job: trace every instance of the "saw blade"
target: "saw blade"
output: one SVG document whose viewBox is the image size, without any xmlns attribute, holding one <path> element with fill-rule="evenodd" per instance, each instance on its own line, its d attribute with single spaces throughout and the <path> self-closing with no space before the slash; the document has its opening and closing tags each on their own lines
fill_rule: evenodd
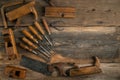
<svg viewBox="0 0 120 80">
<path fill-rule="evenodd" d="M 49 75 L 52 74 L 48 71 L 47 67 L 48 69 L 48 64 L 47 64 L 43 62 L 38 61 L 25 56 L 22 56 L 20 63 L 20 65 L 30 69 L 37 72 L 41 73 L 45 75 Z"/>
</svg>

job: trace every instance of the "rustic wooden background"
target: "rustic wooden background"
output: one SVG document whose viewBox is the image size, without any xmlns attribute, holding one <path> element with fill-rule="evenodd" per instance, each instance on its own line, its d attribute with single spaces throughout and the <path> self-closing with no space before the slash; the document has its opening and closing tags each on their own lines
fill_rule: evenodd
<svg viewBox="0 0 120 80">
<path fill-rule="evenodd" d="M 57 6 L 68 6 L 75 7 L 76 9 L 76 18 L 71 19 L 59 18 L 47 18 L 47 20 L 49 24 L 55 21 L 63 21 L 64 23 L 61 22 L 54 25 L 55 26 L 60 29 L 64 29 L 61 31 L 59 31 L 53 28 L 51 28 L 53 34 L 52 37 L 54 41 L 55 45 L 55 49 L 58 53 L 63 55 L 69 57 L 87 60 L 91 60 L 92 55 L 93 56 L 97 56 L 100 58 L 101 62 L 120 62 L 120 17 L 120 4 L 119 6 L 120 0 L 52 0 L 53 3 Z M 34 16 L 31 15 L 33 14 L 31 14 L 22 18 L 20 27 L 14 27 L 15 23 L 16 22 L 8 22 L 9 26 L 13 26 L 11 27 L 13 28 L 15 33 L 16 41 L 19 42 L 19 37 L 24 36 L 19 32 L 23 29 L 28 27 L 25 26 L 30 25 L 31 25 L 34 20 Z M 44 7 L 46 6 L 50 6 L 43 0 L 36 0 L 36 6 L 35 6 L 39 14 L 39 18 L 41 18 L 44 14 Z M 0 60 L 1 58 L 6 56 L 5 52 L 4 47 L 1 47 L 0 50 Z M 3 28 L 3 25 L 1 15 L 0 13 L 0 32 Z M 28 53 L 28 52 L 18 47 L 19 53 Z M 8 0 L 4 0 L 0 0 L 0 7 L 6 2 L 8 2 Z M 110 79 L 112 80 L 119 80 L 119 79 L 118 75 L 116 79 Z M 6 11 L 9 11 L 13 8 L 7 8 Z M 1 60 L 0 62 L 1 64 L 6 63 Z M 14 0 L 9 0 L 10 1 L 16 1 Z M 9 64 L 7 61 L 6 64 Z M 27 0 L 25 1 L 29 1 L 31 0 Z M 1 38 L 1 42 L 3 41 Z M 14 64 L 14 62 L 11 63 Z M 118 71 L 114 72 L 117 73 L 117 72 Z M 88 80 L 90 79 L 85 79 Z"/>
</svg>

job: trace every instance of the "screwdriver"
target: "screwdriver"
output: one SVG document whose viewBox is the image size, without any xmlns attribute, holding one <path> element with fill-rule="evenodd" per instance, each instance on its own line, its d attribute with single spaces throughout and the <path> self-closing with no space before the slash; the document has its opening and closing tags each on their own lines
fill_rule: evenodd
<svg viewBox="0 0 120 80">
<path fill-rule="evenodd" d="M 39 55 L 37 52 L 31 48 L 30 48 L 26 45 L 22 43 L 19 43 L 19 46 L 24 49 L 29 51 L 30 52 L 31 52 L 36 55 Z M 48 58 L 47 56 L 43 54 L 44 55 L 40 55 L 42 57 L 47 60 L 48 60 L 49 56 Z"/>
<path fill-rule="evenodd" d="M 39 45 L 40 48 L 41 48 L 46 52 L 50 54 L 50 52 L 44 48 L 41 44 L 39 44 L 39 41 L 35 38 L 31 35 L 33 34 L 31 34 L 26 30 L 22 30 L 22 33 L 27 37 L 32 40 L 32 41 L 38 45 Z"/>
<path fill-rule="evenodd" d="M 23 36 L 22 41 L 24 41 L 26 43 L 34 49 L 35 49 L 42 53 L 48 57 L 50 57 L 50 55 L 41 50 L 42 49 L 32 43 L 31 41 L 24 37 Z"/>
</svg>

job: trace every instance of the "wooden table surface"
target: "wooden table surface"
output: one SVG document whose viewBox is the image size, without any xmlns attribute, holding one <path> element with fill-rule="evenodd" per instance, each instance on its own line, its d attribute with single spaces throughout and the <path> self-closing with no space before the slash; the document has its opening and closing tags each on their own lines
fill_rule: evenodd
<svg viewBox="0 0 120 80">
<path fill-rule="evenodd" d="M 120 70 L 119 72 L 120 63 L 119 65 L 120 59 L 120 24 L 120 20 L 119 13 L 120 15 L 119 4 L 119 0 L 92 0 L 52 0 L 53 3 L 57 6 L 66 6 L 75 7 L 76 9 L 76 18 L 71 19 L 63 18 L 46 18 L 49 24 L 54 22 L 57 21 L 62 21 L 53 25 L 60 29 L 61 29 L 61 31 L 57 30 L 56 29 L 51 27 L 52 35 L 53 40 L 55 44 L 55 48 L 56 52 L 64 56 L 73 58 L 77 59 L 81 59 L 86 61 L 91 60 L 92 55 L 93 56 L 97 56 L 100 58 L 101 62 L 104 62 L 101 66 L 103 70 L 103 73 L 89 76 L 78 77 L 70 78 L 63 77 L 57 78 L 47 77 L 39 73 L 29 70 L 28 69 L 26 80 L 28 80 L 32 79 L 38 80 L 41 78 L 44 80 L 61 80 L 61 79 L 65 80 L 69 79 L 73 80 L 73 79 L 77 80 L 81 79 L 86 80 L 119 80 L 120 78 Z M 28 15 L 21 18 L 21 23 L 20 27 L 14 27 L 15 23 L 16 22 L 11 22 L 7 21 L 9 26 L 13 26 L 12 29 L 14 30 L 15 38 L 17 43 L 21 41 L 18 39 L 24 35 L 20 32 L 20 31 L 27 28 L 28 25 L 32 25 L 34 20 L 34 16 L 31 14 Z M 3 69 L 7 64 L 11 64 L 15 65 L 17 61 L 8 61 L 7 58 L 7 54 L 5 54 L 4 46 L 0 47 L 0 76 L 1 80 L 9 80 L 3 74 Z M 49 6 L 48 4 L 43 1 L 45 0 L 36 0 L 36 4 L 35 6 L 38 12 L 39 16 L 39 23 L 42 16 L 43 18 L 44 13 L 43 11 L 45 6 Z M 28 54 L 32 55 L 30 53 L 24 50 L 19 47 L 17 47 L 20 54 Z M 0 32 L 2 31 L 3 27 L 2 19 L 0 13 Z M 0 0 L 0 6 L 5 3 L 9 1 L 7 0 Z M 7 8 L 6 11 L 8 11 L 12 9 L 13 8 Z M 3 39 L 0 39 L 1 42 L 3 42 Z M 14 0 L 8 0 L 11 1 L 16 1 Z M 27 0 L 25 1 L 29 1 L 31 0 Z"/>
</svg>

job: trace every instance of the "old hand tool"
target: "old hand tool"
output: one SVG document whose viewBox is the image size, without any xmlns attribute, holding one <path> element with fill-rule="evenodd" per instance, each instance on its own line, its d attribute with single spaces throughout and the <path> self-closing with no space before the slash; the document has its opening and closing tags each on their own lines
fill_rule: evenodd
<svg viewBox="0 0 120 80">
<path fill-rule="evenodd" d="M 44 62 L 34 59 L 31 58 L 23 55 L 20 62 L 20 65 L 30 69 L 37 72 L 41 73 L 45 75 L 50 76 L 50 75 L 52 73 L 48 72 L 47 68 L 48 64 Z M 41 79 L 40 78 L 40 80 L 41 80 Z"/>
<path fill-rule="evenodd" d="M 49 36 L 50 34 L 51 36 L 51 31 L 49 27 L 45 18 L 42 18 L 42 21 L 46 30 Z"/>
<path fill-rule="evenodd" d="M 50 29 L 45 18 L 42 18 L 42 21 L 46 30 L 47 33 L 51 41 L 53 46 L 51 47 L 53 48 L 51 48 L 53 52 L 52 53 L 53 56 L 55 53 L 55 51 L 53 47 L 55 46 L 55 45 L 52 38 L 51 37 L 52 34 Z"/>
<path fill-rule="evenodd" d="M 11 60 L 16 59 L 17 58 L 18 60 L 19 55 L 18 57 L 18 53 L 15 40 L 13 31 L 11 30 L 13 29 L 8 28 L 10 29 L 5 28 L 7 29 L 3 29 L 2 34 L 3 34 L 5 46 L 6 52 L 8 55 L 8 59 Z"/>
<path fill-rule="evenodd" d="M 44 30 L 40 24 L 36 21 L 34 22 L 35 26 L 44 37 L 48 42 L 52 47 L 53 45 L 51 41 L 50 41 L 46 35 Z"/>
<path fill-rule="evenodd" d="M 3 22 L 5 28 L 7 28 L 8 24 L 7 26 L 6 16 L 5 18 L 5 13 L 4 9 L 8 7 L 20 4 L 24 3 L 23 2 L 23 0 L 19 0 L 21 1 L 11 2 L 5 4 L 1 7 L 1 11 Z"/>
<path fill-rule="evenodd" d="M 71 7 L 45 7 L 45 17 L 55 17 L 68 18 L 74 18 L 75 16 L 75 12 L 76 12 L 75 8 Z"/>
<path fill-rule="evenodd" d="M 50 53 L 45 52 L 41 49 L 42 48 L 37 46 L 29 40 L 27 38 L 23 37 L 22 40 L 23 41 L 33 48 L 34 49 L 35 49 L 42 53 L 48 57 L 50 57 Z"/>
<path fill-rule="evenodd" d="M 33 26 L 28 26 L 29 30 L 34 34 L 35 34 L 35 35 L 38 39 L 42 41 L 43 39 L 41 35 L 39 35 L 39 34 L 35 29 Z"/>
<path fill-rule="evenodd" d="M 80 67 L 74 63 L 62 63 L 62 62 L 51 64 L 48 66 L 48 70 L 52 73 L 54 73 L 55 69 L 56 70 L 58 71 L 58 75 L 56 76 L 60 75 L 58 76 L 74 76 L 87 75 L 92 74 L 99 73 L 103 70 L 100 69 L 100 62 L 98 58 L 96 56 L 95 58 L 95 62 L 93 66 L 90 66 Z"/>
<path fill-rule="evenodd" d="M 39 44 L 39 41 L 31 34 L 26 30 L 22 30 L 22 32 L 24 35 L 35 43 L 46 52 L 49 54 L 51 53 L 45 48 L 44 48 L 42 44 Z"/>
<path fill-rule="evenodd" d="M 38 39 L 37 38 L 38 43 L 42 45 L 43 47 L 44 45 L 46 49 L 51 51 L 51 49 L 46 43 L 42 37 L 33 26 L 30 26 L 28 27 L 29 29 Z M 25 30 L 24 33 L 25 35 L 25 32 L 29 34 L 30 36 L 30 33 Z M 26 35 L 27 35 L 27 34 L 26 33 Z M 31 36 L 32 36 L 32 35 L 31 34 Z"/>
<path fill-rule="evenodd" d="M 32 52 L 32 53 L 41 57 L 47 61 L 49 60 L 49 57 L 43 54 L 42 55 L 38 53 L 38 52 L 33 49 L 22 43 L 19 43 L 19 46 L 24 49 L 30 52 Z"/>
<path fill-rule="evenodd" d="M 99 57 L 95 57 L 95 64 L 94 62 L 93 66 L 89 66 L 81 67 L 74 67 L 66 71 L 66 74 L 69 76 L 75 76 L 88 75 L 102 72 L 101 68 L 100 67 L 100 62 L 98 58 Z"/>
<path fill-rule="evenodd" d="M 9 66 L 6 66 L 4 71 L 5 75 L 9 77 L 14 78 L 24 79 L 26 76 L 26 72 L 27 70 L 19 67 L 13 66 L 7 65 Z"/>
<path fill-rule="evenodd" d="M 35 16 L 35 20 L 38 20 L 38 15 L 36 10 L 34 6 L 35 5 L 35 1 L 32 1 L 18 8 L 7 13 L 6 12 L 6 16 L 10 22 L 11 21 L 12 21 L 17 19 L 30 13 L 33 13 Z"/>
</svg>

